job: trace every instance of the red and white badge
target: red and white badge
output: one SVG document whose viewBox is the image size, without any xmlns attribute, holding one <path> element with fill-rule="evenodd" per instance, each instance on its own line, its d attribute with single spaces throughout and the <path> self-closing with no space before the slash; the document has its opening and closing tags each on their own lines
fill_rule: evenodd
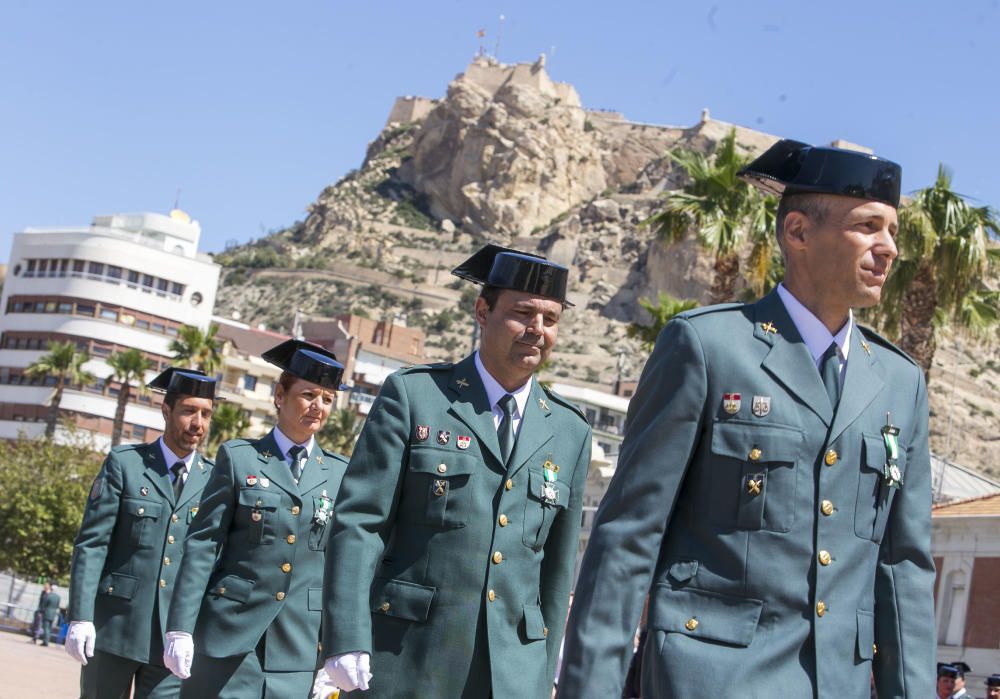
<svg viewBox="0 0 1000 699">
<path fill-rule="evenodd" d="M 456 439 L 456 445 L 459 449 L 464 450 L 470 446 L 471 442 L 471 436 L 458 436 Z"/>
<path fill-rule="evenodd" d="M 741 404 L 741 393 L 723 393 L 723 405 L 725 412 L 731 415 L 735 414 L 740 410 Z"/>
<path fill-rule="evenodd" d="M 258 482 L 258 477 L 255 475 L 248 475 L 246 478 L 246 486 L 255 486 Z"/>
</svg>

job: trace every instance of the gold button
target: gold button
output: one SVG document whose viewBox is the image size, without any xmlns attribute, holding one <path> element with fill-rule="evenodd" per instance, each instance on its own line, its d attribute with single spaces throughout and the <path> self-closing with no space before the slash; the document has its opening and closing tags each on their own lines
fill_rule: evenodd
<svg viewBox="0 0 1000 699">
<path fill-rule="evenodd" d="M 286 562 L 286 563 L 282 564 L 281 567 L 282 572 L 287 573 L 288 573 L 292 570 L 292 566 L 291 564 Z"/>
<path fill-rule="evenodd" d="M 826 465 L 830 466 L 834 465 L 837 461 L 839 457 L 837 450 L 831 449 L 826 452 L 824 459 Z"/>
<path fill-rule="evenodd" d="M 277 601 L 282 601 L 285 597 L 285 593 L 281 591 L 280 591 L 276 593 L 275 597 Z"/>
<path fill-rule="evenodd" d="M 174 513 L 171 517 L 171 521 L 174 523 L 178 522 L 178 516 L 175 514 Z"/>
<path fill-rule="evenodd" d="M 827 609 L 826 603 L 821 600 L 816 603 L 816 612 L 818 616 L 822 617 L 826 613 Z"/>
<path fill-rule="evenodd" d="M 293 534 L 291 534 L 286 537 L 287 544 L 294 544 L 296 540 L 296 536 Z"/>
<path fill-rule="evenodd" d="M 696 618 L 690 618 L 685 624 L 685 628 L 690 631 L 694 630 L 698 627 L 699 623 Z"/>
<path fill-rule="evenodd" d="M 144 508 L 145 507 L 142 507 L 138 508 L 137 512 L 139 515 L 143 515 L 145 511 Z"/>
<path fill-rule="evenodd" d="M 447 465 L 443 463 L 442 463 L 438 465 L 437 469 L 438 473 L 443 474 L 447 472 Z"/>
<path fill-rule="evenodd" d="M 107 589 L 107 593 L 110 594 L 113 592 L 113 586 L 109 586 Z"/>
<path fill-rule="evenodd" d="M 165 588 L 167 585 L 166 581 L 162 579 L 159 581 L 159 585 L 161 588 Z"/>
<path fill-rule="evenodd" d="M 489 601 L 491 602 L 495 601 L 496 597 L 496 592 L 492 589 L 490 589 L 487 596 Z"/>
<path fill-rule="evenodd" d="M 828 500 L 823 500 L 821 504 L 821 510 L 822 514 L 826 516 L 830 516 L 834 511 L 834 507 L 832 502 Z"/>
<path fill-rule="evenodd" d="M 164 557 L 164 565 L 170 565 L 170 558 L 168 557 Z"/>
<path fill-rule="evenodd" d="M 170 544 L 171 544 L 175 543 L 175 539 L 173 535 L 168 535 L 167 539 L 167 543 Z"/>
<path fill-rule="evenodd" d="M 548 633 L 548 629 L 547 627 L 543 627 L 543 637 L 547 637 Z"/>
<path fill-rule="evenodd" d="M 391 606 L 389 602 L 385 600 L 380 606 L 380 610 L 384 613 L 388 612 L 390 610 Z"/>
<path fill-rule="evenodd" d="M 299 506 L 296 505 L 291 508 L 291 513 L 294 517 L 299 515 L 301 510 Z"/>
<path fill-rule="evenodd" d="M 219 587 L 218 590 L 218 594 L 220 595 L 224 595 L 226 592 L 226 588 L 224 587 Z"/>
<path fill-rule="evenodd" d="M 755 447 L 751 449 L 747 457 L 752 461 L 757 461 L 762 457 L 762 452 L 759 448 Z"/>
<path fill-rule="evenodd" d="M 263 505 L 263 501 L 261 499 L 257 499 L 256 501 L 256 505 L 257 507 L 261 507 Z"/>
<path fill-rule="evenodd" d="M 508 518 L 505 514 L 501 514 L 499 517 L 499 523 L 501 527 L 506 527 L 509 521 Z"/>
<path fill-rule="evenodd" d="M 492 561 L 496 564 L 500 564 L 503 560 L 503 556 L 501 552 L 497 551 L 495 551 L 492 557 Z"/>
<path fill-rule="evenodd" d="M 509 478 L 505 483 L 505 489 L 509 491 L 513 488 L 513 481 Z"/>
<path fill-rule="evenodd" d="M 821 565 L 828 566 L 832 562 L 832 558 L 830 553 L 825 550 L 821 550 L 818 555 L 818 559 Z"/>
</svg>

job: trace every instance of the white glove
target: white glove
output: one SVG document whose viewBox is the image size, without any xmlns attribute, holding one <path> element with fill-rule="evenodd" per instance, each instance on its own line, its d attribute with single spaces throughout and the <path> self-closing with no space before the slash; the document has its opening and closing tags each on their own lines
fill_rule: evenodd
<svg viewBox="0 0 1000 699">
<path fill-rule="evenodd" d="M 311 699 L 338 699 L 339 688 L 330 679 L 325 668 L 320 668 L 317 672 L 312 689 Z"/>
<path fill-rule="evenodd" d="M 96 630 L 94 624 L 90 621 L 74 621 L 70 623 L 65 641 L 65 649 L 69 655 L 84 666 L 88 663 L 87 659 L 93 657 L 96 638 Z"/>
<path fill-rule="evenodd" d="M 332 683 L 336 687 L 344 691 L 352 691 L 357 689 L 368 690 L 372 674 L 370 670 L 370 655 L 366 652 L 351 652 L 332 657 L 326 660 L 324 669 L 328 677 L 328 683 Z"/>
<path fill-rule="evenodd" d="M 163 658 L 164 665 L 177 677 L 183 680 L 190 677 L 194 650 L 193 638 L 190 633 L 173 631 L 166 633 L 166 643 Z"/>
</svg>

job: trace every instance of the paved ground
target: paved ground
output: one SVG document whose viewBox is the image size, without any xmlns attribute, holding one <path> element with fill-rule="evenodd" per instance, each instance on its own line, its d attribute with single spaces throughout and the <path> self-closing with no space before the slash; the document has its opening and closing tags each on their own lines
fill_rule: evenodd
<svg viewBox="0 0 1000 699">
<path fill-rule="evenodd" d="M 0 699 L 72 699 L 79 696 L 79 664 L 67 655 L 62 645 L 51 644 L 47 647 L 31 644 L 29 636 L 0 631 L 0 668 L 4 669 L 0 683 Z"/>
</svg>

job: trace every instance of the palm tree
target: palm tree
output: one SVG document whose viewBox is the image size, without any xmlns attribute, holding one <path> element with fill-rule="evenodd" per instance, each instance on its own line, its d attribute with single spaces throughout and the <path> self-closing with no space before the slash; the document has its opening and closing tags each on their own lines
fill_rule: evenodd
<svg viewBox="0 0 1000 699">
<path fill-rule="evenodd" d="M 1000 233 L 1000 225 L 995 212 L 988 207 L 975 207 L 951 189 L 951 172 L 940 164 L 934 185 L 918 191 L 910 203 L 900 210 L 900 225 L 896 240 L 900 253 L 885 287 L 880 313 L 883 325 L 890 334 L 898 332 L 900 345 L 928 374 L 936 350 L 935 327 L 950 322 L 970 332 L 982 331 L 997 314 L 983 311 L 982 302 L 989 303 L 991 296 L 983 285 L 983 278 L 997 260 L 996 252 L 989 249 L 990 236 Z"/>
<path fill-rule="evenodd" d="M 662 330 L 674 316 L 698 306 L 697 301 L 687 299 L 680 300 L 660 290 L 656 304 L 644 297 L 639 299 L 639 303 L 652 317 L 652 325 L 643 325 L 639 323 L 630 323 L 627 329 L 628 337 L 641 339 L 644 350 L 648 352 L 652 350 L 656 340 Z"/>
<path fill-rule="evenodd" d="M 65 387 L 69 385 L 80 385 L 92 383 L 96 378 L 81 367 L 90 359 L 87 353 L 78 351 L 77 346 L 72 342 L 48 342 L 48 352 L 33 363 L 25 371 L 31 377 L 43 377 L 55 376 L 56 386 L 49 405 L 45 435 L 50 440 L 54 435 L 59 416 L 59 408 Z"/>
<path fill-rule="evenodd" d="M 353 410 L 348 408 L 337 410 L 331 413 L 326 423 L 316 437 L 322 445 L 340 454 L 347 456 L 351 455 L 361 427 L 356 414 Z"/>
<path fill-rule="evenodd" d="M 122 434 L 126 407 L 132 390 L 131 381 L 138 381 L 137 390 L 141 394 L 145 389 L 143 381 L 146 372 L 153 368 L 153 362 L 149 359 L 138 349 L 134 348 L 114 353 L 108 357 L 107 363 L 113 372 L 108 379 L 120 382 L 116 411 L 114 419 L 111 440 L 113 446 L 120 444 Z"/>
<path fill-rule="evenodd" d="M 222 364 L 221 349 L 221 341 L 216 340 L 217 324 L 211 324 L 207 332 L 203 332 L 196 326 L 185 325 L 180 328 L 177 338 L 171 342 L 169 349 L 175 355 L 173 361 L 174 365 L 199 370 L 210 376 L 214 376 Z"/>
<path fill-rule="evenodd" d="M 223 402 L 217 405 L 212 416 L 208 445 L 209 452 L 215 452 L 220 444 L 226 441 L 237 438 L 244 434 L 250 426 L 249 418 L 247 412 L 235 403 Z"/>
<path fill-rule="evenodd" d="M 681 240 L 692 227 L 697 227 L 699 242 L 715 254 L 715 271 L 710 295 L 713 303 L 733 300 L 740 271 L 739 248 L 748 237 L 753 243 L 751 285 L 764 290 L 774 256 L 773 223 L 776 204 L 773 197 L 763 197 L 751 186 L 738 178 L 736 173 L 753 158 L 738 154 L 736 147 L 736 134 L 734 129 L 718 143 L 710 157 L 696 151 L 680 150 L 669 153 L 670 158 L 684 169 L 689 180 L 682 190 L 666 193 L 664 209 L 647 219 L 663 240 L 672 243 Z"/>
</svg>

